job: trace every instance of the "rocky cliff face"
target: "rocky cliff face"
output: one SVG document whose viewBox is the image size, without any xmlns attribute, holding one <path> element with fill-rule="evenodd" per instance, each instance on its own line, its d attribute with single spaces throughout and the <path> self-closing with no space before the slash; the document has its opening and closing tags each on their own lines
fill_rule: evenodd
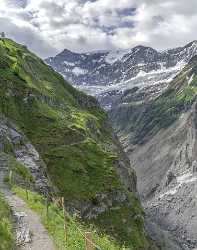
<svg viewBox="0 0 197 250">
<path fill-rule="evenodd" d="M 123 152 L 117 139 L 114 135 L 108 121 L 106 113 L 101 109 L 95 99 L 76 90 L 41 60 L 22 46 L 8 39 L 0 39 L 0 149 L 2 154 L 11 160 L 8 167 L 23 177 L 29 179 L 32 175 L 38 189 L 50 191 L 51 184 L 57 196 L 64 196 L 67 209 L 72 213 L 78 213 L 87 223 L 92 222 L 100 231 L 104 231 L 115 238 L 120 245 L 124 244 L 131 249 L 156 249 L 155 245 L 150 240 L 144 229 L 143 211 L 136 196 L 136 177 L 134 172 L 130 167 L 129 160 Z"/>
<path fill-rule="evenodd" d="M 184 69 L 176 77 L 169 85 L 165 92 L 158 97 L 148 99 L 143 103 L 136 99 L 136 93 L 130 93 L 123 98 L 127 98 L 127 104 L 120 104 L 111 110 L 111 117 L 117 130 L 123 144 L 130 157 L 132 165 L 136 170 L 138 178 L 138 189 L 148 216 L 155 223 L 175 237 L 181 245 L 175 248 L 174 246 L 166 249 L 194 249 L 197 247 L 196 226 L 197 221 L 196 196 L 196 161 L 196 133 L 197 125 L 196 120 L 197 68 L 197 59 L 195 56 Z"/>
</svg>

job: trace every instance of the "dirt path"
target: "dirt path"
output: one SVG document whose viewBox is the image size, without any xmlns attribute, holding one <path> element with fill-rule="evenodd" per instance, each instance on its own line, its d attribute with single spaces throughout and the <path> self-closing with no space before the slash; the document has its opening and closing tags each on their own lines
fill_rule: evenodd
<svg viewBox="0 0 197 250">
<path fill-rule="evenodd" d="M 14 217 L 14 229 L 16 237 L 16 242 L 19 250 L 55 250 L 54 243 L 41 223 L 40 218 L 36 213 L 27 207 L 25 202 L 10 191 L 4 183 L 4 177 L 7 173 L 2 160 L 0 162 L 0 190 L 4 195 L 6 199 L 12 210 Z"/>
</svg>

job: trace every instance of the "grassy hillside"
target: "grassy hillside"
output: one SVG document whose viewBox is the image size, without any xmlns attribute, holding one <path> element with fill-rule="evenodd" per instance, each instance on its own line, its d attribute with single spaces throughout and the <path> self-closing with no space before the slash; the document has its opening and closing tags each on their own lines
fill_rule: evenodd
<svg viewBox="0 0 197 250">
<path fill-rule="evenodd" d="M 1 77 L 0 82 L 1 89 L 0 94 L 0 111 L 5 115 L 10 118 L 19 126 L 41 154 L 43 159 L 47 163 L 48 171 L 54 183 L 62 193 L 73 198 L 85 198 L 94 197 L 96 192 L 101 192 L 105 190 L 120 187 L 120 183 L 113 167 L 113 163 L 118 157 L 116 150 L 110 149 L 110 147 L 113 143 L 110 133 L 106 127 L 106 115 L 97 105 L 95 100 L 78 92 L 65 82 L 62 77 L 54 72 L 39 59 L 22 47 L 9 40 L 2 40 L 0 44 L 0 56 L 1 64 L 0 73 Z M 109 145 L 109 149 L 103 147 Z"/>
<path fill-rule="evenodd" d="M 11 219 L 11 213 L 9 208 L 7 204 L 3 198 L 1 194 L 0 195 L 0 219 L 1 217 L 0 224 L 0 250 L 11 250 L 13 246 L 12 232 Z"/>
<path fill-rule="evenodd" d="M 135 174 L 130 168 L 129 163 L 112 132 L 111 128 L 108 123 L 106 114 L 98 105 L 95 99 L 84 94 L 76 90 L 41 60 L 22 46 L 8 39 L 0 39 L 0 113 L 8 118 L 17 126 L 20 131 L 24 133 L 36 148 L 46 165 L 47 173 L 52 181 L 53 185 L 58 189 L 58 195 L 63 195 L 70 210 L 79 209 L 83 218 L 86 218 L 87 224 L 92 223 L 98 227 L 101 232 L 104 231 L 115 239 L 120 246 L 124 244 L 131 249 L 153 249 L 154 247 L 150 242 L 144 230 L 143 219 L 143 212 L 135 195 Z M 87 220 L 85 214 L 91 213 L 92 208 L 100 209 L 99 215 L 95 219 Z M 97 198 L 102 197 L 102 201 Z"/>
</svg>

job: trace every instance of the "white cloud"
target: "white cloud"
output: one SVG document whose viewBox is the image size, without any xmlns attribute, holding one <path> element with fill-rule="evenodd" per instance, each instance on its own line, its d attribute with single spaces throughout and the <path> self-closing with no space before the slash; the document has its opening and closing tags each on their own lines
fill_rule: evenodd
<svg viewBox="0 0 197 250">
<path fill-rule="evenodd" d="M 161 49 L 183 45 L 197 38 L 195 31 L 197 24 L 197 0 L 190 0 L 188 3 L 183 0 L 123 0 L 119 1 L 115 0 L 4 0 L 0 0 L 0 24 L 1 30 L 5 31 L 9 37 L 26 44 L 34 51 L 43 57 L 52 55 L 66 48 L 76 51 L 83 51 L 103 49 L 127 48 L 141 44 L 151 46 L 155 48 Z"/>
</svg>

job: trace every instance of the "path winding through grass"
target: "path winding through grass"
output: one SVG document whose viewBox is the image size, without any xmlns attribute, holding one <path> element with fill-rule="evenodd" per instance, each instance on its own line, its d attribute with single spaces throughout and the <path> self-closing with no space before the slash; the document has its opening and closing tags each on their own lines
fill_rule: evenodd
<svg viewBox="0 0 197 250">
<path fill-rule="evenodd" d="M 53 242 L 51 238 L 44 227 L 41 222 L 40 216 L 29 208 L 27 206 L 25 202 L 15 194 L 9 190 L 8 186 L 4 183 L 4 179 L 7 174 L 7 171 L 2 160 L 0 163 L 0 189 L 12 211 L 14 219 L 14 229 L 16 237 L 16 244 L 18 245 L 18 249 L 23 250 L 54 250 L 56 249 Z"/>
</svg>

